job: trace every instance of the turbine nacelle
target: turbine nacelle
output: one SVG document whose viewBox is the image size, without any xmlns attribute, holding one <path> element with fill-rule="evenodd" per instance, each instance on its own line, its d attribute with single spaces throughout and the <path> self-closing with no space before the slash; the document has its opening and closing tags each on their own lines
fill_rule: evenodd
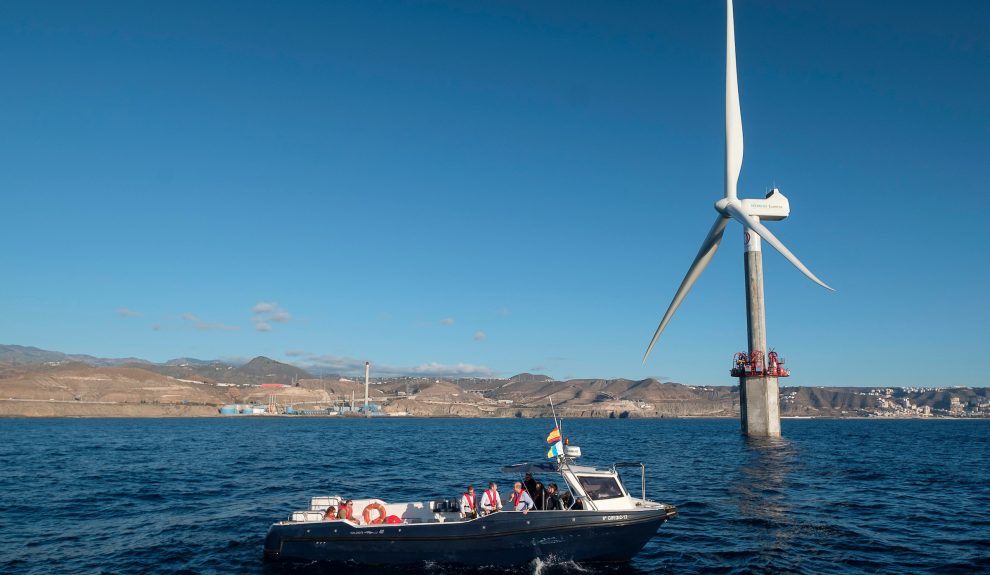
<svg viewBox="0 0 990 575">
<path fill-rule="evenodd" d="M 789 201 L 777 188 L 773 188 L 764 199 L 749 199 L 723 198 L 714 203 L 715 210 L 727 218 L 733 217 L 729 206 L 733 206 L 742 213 L 762 220 L 777 221 L 785 219 L 789 214 Z"/>
<path fill-rule="evenodd" d="M 789 214 L 789 200 L 776 188 L 772 188 L 764 199 L 741 199 L 744 213 L 757 217 L 762 220 L 776 221 L 785 219 Z"/>
</svg>

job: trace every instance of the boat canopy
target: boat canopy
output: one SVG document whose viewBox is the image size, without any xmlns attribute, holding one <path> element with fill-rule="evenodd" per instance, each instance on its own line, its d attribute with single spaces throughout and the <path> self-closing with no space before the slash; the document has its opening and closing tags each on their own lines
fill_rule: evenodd
<svg viewBox="0 0 990 575">
<path fill-rule="evenodd" d="M 558 468 L 555 463 L 547 462 L 541 462 L 537 463 L 524 463 L 505 466 L 500 468 L 500 472 L 505 473 L 557 472 Z"/>
</svg>

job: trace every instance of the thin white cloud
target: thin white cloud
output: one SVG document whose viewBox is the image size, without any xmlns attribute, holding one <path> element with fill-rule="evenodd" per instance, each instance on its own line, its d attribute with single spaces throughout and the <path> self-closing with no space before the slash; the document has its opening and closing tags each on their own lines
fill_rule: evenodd
<svg viewBox="0 0 990 575">
<path fill-rule="evenodd" d="M 182 319 L 188 321 L 195 322 L 200 321 L 198 317 L 193 314 L 189 312 L 187 312 L 182 314 Z"/>
<path fill-rule="evenodd" d="M 258 302 L 252 309 L 253 314 L 262 314 L 269 313 L 273 312 L 276 308 L 276 304 L 269 303 L 263 302 Z"/>
<path fill-rule="evenodd" d="M 484 341 L 487 337 L 486 333 L 481 330 L 479 330 L 474 333 L 473 339 L 476 341 Z"/>
<path fill-rule="evenodd" d="M 497 315 L 504 317 L 508 316 L 511 314 L 511 310 L 507 307 L 502 307 L 496 311 Z"/>
<path fill-rule="evenodd" d="M 252 307 L 252 321 L 257 331 L 267 332 L 272 330 L 271 322 L 285 323 L 291 320 L 291 314 L 274 302 L 259 302 Z"/>
<path fill-rule="evenodd" d="M 440 323 L 445 326 L 450 326 L 454 325 L 455 321 L 454 318 L 449 317 L 441 320 Z"/>
<path fill-rule="evenodd" d="M 284 352 L 284 355 L 288 357 L 303 357 L 313 355 L 306 351 L 299 349 L 291 349 Z"/>
<path fill-rule="evenodd" d="M 140 317 L 140 313 L 131 309 L 124 307 L 120 307 L 122 308 L 117 308 L 116 312 L 118 316 L 125 317 Z"/>
<path fill-rule="evenodd" d="M 416 375 L 433 376 L 449 376 L 472 377 L 488 377 L 492 375 L 492 370 L 487 367 L 464 363 L 451 364 L 429 363 L 411 368 L 411 373 Z"/>
<path fill-rule="evenodd" d="M 391 366 L 377 363 L 371 361 L 371 373 L 376 376 L 388 376 L 461 377 L 491 377 L 494 373 L 491 368 L 465 363 L 448 364 L 436 363 L 426 363 L 411 367 Z M 364 373 L 364 360 L 343 356 L 327 355 L 311 355 L 299 366 L 311 371 L 317 369 L 333 372 L 343 375 Z"/>
<path fill-rule="evenodd" d="M 363 372 L 364 365 L 364 361 L 348 357 L 327 354 L 323 355 L 317 355 L 311 356 L 306 360 L 305 365 L 310 368 L 322 368 L 343 373 L 353 373 L 359 370 Z"/>
</svg>

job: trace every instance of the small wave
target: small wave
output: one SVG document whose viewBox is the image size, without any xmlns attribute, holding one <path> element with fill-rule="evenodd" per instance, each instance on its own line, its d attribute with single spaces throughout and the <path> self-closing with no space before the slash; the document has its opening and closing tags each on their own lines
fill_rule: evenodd
<svg viewBox="0 0 990 575">
<path fill-rule="evenodd" d="M 563 560 L 551 554 L 543 558 L 536 558 L 530 564 L 530 575 L 550 575 L 556 573 L 595 573 L 590 567 L 577 563 L 572 560 Z"/>
</svg>

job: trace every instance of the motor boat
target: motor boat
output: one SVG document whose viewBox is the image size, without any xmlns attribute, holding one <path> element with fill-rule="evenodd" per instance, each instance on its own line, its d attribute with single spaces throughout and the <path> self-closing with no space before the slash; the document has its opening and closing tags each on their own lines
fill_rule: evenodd
<svg viewBox="0 0 990 575">
<path fill-rule="evenodd" d="M 308 510 L 292 512 L 288 519 L 272 524 L 263 545 L 266 560 L 289 562 L 328 561 L 367 565 L 397 565 L 429 562 L 433 563 L 485 566 L 521 566 L 536 559 L 581 562 L 619 562 L 631 560 L 655 535 L 660 525 L 677 515 L 675 506 L 646 499 L 645 466 L 640 463 L 616 463 L 606 467 L 577 465 L 580 447 L 567 445 L 553 461 L 502 466 L 503 474 L 539 474 L 543 483 L 558 482 L 565 509 L 549 510 L 513 511 L 508 497 L 501 495 L 505 510 L 481 516 L 465 516 L 460 509 L 460 500 L 445 499 L 390 503 L 380 499 L 352 499 L 358 525 L 343 519 L 323 519 L 328 506 L 340 507 L 340 496 L 320 496 L 311 498 Z M 641 483 L 640 497 L 633 497 L 622 482 L 619 469 L 639 467 Z"/>
</svg>

